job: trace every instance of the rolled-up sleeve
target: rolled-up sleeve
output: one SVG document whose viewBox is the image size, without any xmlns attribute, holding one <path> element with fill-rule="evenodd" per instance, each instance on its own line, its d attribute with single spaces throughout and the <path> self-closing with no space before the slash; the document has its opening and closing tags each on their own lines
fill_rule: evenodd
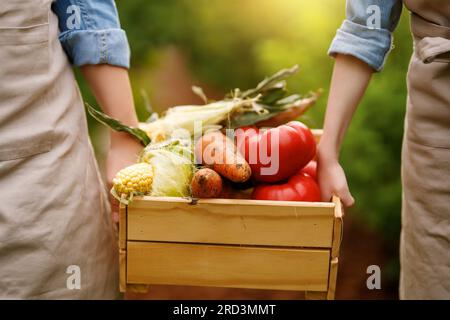
<svg viewBox="0 0 450 320">
<path fill-rule="evenodd" d="M 374 70 L 379 71 L 383 68 L 387 57 L 392 47 L 392 34 L 399 21 L 402 9 L 402 0 L 347 0 L 346 14 L 347 18 L 338 30 L 329 50 L 329 55 L 334 56 L 337 54 L 345 54 L 354 56 L 371 66 Z"/>
<path fill-rule="evenodd" d="M 130 64 L 130 51 L 126 33 L 121 28 L 114 0 L 56 0 L 53 4 L 52 8 L 59 20 L 60 33 L 59 38 L 62 45 L 71 62 L 76 66 L 80 66 L 90 64 L 108 64 L 122 67 L 129 68 Z"/>
</svg>

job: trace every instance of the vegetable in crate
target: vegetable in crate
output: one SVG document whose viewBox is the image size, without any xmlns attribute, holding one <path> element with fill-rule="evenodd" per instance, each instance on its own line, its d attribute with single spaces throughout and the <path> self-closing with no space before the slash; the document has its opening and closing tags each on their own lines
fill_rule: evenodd
<svg viewBox="0 0 450 320">
<path fill-rule="evenodd" d="M 151 141 L 146 132 L 138 128 L 128 127 L 130 126 L 125 125 L 119 121 L 110 117 L 102 112 L 94 108 L 86 103 L 85 105 L 89 114 L 96 120 L 104 125 L 109 127 L 113 130 L 119 132 L 125 132 L 131 135 L 137 140 L 144 146 L 148 145 Z"/>
<path fill-rule="evenodd" d="M 116 195 L 120 197 L 124 195 L 128 197 L 135 195 L 144 195 L 150 193 L 151 191 L 153 179 L 153 168 L 151 165 L 144 163 L 139 163 L 125 168 L 118 172 L 116 176 L 113 180 L 113 189 Z"/>
<path fill-rule="evenodd" d="M 218 126 L 229 128 L 237 128 L 250 125 L 259 125 L 263 126 L 269 123 L 275 123 L 299 117 L 312 106 L 320 95 L 320 90 L 305 96 L 296 94 L 288 95 L 286 79 L 296 74 L 298 70 L 298 65 L 288 69 L 284 69 L 260 82 L 256 88 L 244 91 L 237 89 L 219 101 L 208 101 L 200 88 L 194 88 L 194 92 L 204 99 L 206 104 L 201 106 L 179 106 L 168 109 L 165 115 L 159 119 L 155 113 L 151 116 L 148 123 L 141 123 L 139 128 L 131 128 L 87 105 L 88 112 L 97 120 L 117 131 L 123 131 L 129 133 L 141 142 L 145 146 L 151 142 L 159 142 L 169 139 L 176 130 L 182 129 L 193 135 L 196 121 L 201 121 L 203 127 Z"/>
<path fill-rule="evenodd" d="M 304 142 L 305 149 L 302 150 L 303 152 L 300 162 L 304 163 L 304 165 L 308 164 L 311 160 L 315 158 L 316 154 L 317 148 L 316 140 L 312 132 L 306 125 L 299 121 L 292 121 L 286 124 L 295 129 L 302 138 L 303 144 Z"/>
<path fill-rule="evenodd" d="M 308 175 L 302 173 L 298 173 L 293 176 L 286 182 L 271 184 L 262 184 L 255 187 L 252 194 L 252 199 L 257 200 L 291 201 L 295 201 L 320 202 L 320 190 L 318 185 L 313 178 Z"/>
<path fill-rule="evenodd" d="M 217 198 L 221 195 L 223 188 L 223 183 L 222 179 L 218 173 L 211 169 L 207 168 L 204 168 L 199 170 L 195 173 L 193 178 L 191 184 L 192 197 L 197 198 Z"/>
<path fill-rule="evenodd" d="M 224 121 L 234 112 L 243 112 L 243 110 L 253 110 L 253 105 L 256 100 L 254 99 L 237 99 L 239 98 L 225 101 L 220 101 L 201 106 L 178 106 L 168 109 L 164 117 L 150 123 L 140 124 L 140 128 L 147 133 L 152 141 L 160 142 L 170 138 L 174 131 L 180 129 L 186 130 L 188 132 L 192 135 L 194 134 L 195 122 L 200 123 L 204 127 L 216 125 Z"/>
<path fill-rule="evenodd" d="M 277 182 L 288 178 L 296 173 L 314 158 L 316 151 L 316 143 L 313 135 L 310 129 L 296 120 L 285 125 L 263 131 L 253 127 L 246 127 L 241 130 L 237 130 L 236 134 L 238 147 L 251 167 L 253 179 L 260 182 Z"/>
<path fill-rule="evenodd" d="M 153 167 L 153 180 L 151 192 L 147 195 L 159 197 L 185 197 L 190 196 L 190 185 L 193 173 L 194 166 L 193 161 L 193 153 L 190 146 L 190 140 L 186 143 L 178 139 L 173 141 L 168 141 L 156 144 L 149 144 L 143 151 L 139 160 L 149 164 Z"/>
<path fill-rule="evenodd" d="M 306 174 L 310 176 L 317 181 L 317 163 L 315 160 L 311 160 L 301 171 L 301 173 L 302 173 Z"/>
<path fill-rule="evenodd" d="M 193 88 L 195 93 L 202 97 L 206 104 L 202 106 L 179 106 L 168 109 L 165 115 L 155 121 L 141 124 L 140 128 L 146 132 L 153 141 L 160 141 L 169 138 L 175 129 L 184 129 L 193 134 L 195 121 L 201 121 L 204 127 L 215 125 L 220 125 L 227 128 L 236 128 L 255 124 L 265 126 L 268 120 L 273 119 L 272 123 L 292 120 L 299 117 L 312 106 L 320 95 L 320 91 L 312 93 L 307 96 L 301 96 L 297 94 L 289 95 L 286 86 L 286 79 L 297 73 L 298 65 L 292 68 L 282 70 L 258 84 L 256 88 L 244 91 L 237 89 L 220 101 L 208 101 L 202 90 L 197 87 Z"/>
<path fill-rule="evenodd" d="M 146 190 L 145 194 L 155 196 L 189 196 L 189 188 L 193 172 L 193 161 L 192 152 L 182 152 L 184 148 L 182 144 L 176 145 L 172 144 L 158 145 L 160 141 L 170 141 L 176 131 L 182 128 L 189 136 L 193 135 L 196 121 L 201 121 L 203 128 L 218 126 L 229 128 L 237 128 L 250 125 L 265 125 L 285 121 L 291 117 L 297 117 L 301 115 L 312 106 L 320 95 L 319 91 L 304 97 L 297 94 L 289 95 L 286 86 L 286 79 L 295 74 L 299 70 L 296 66 L 290 69 L 282 70 L 258 84 L 256 88 L 245 91 L 236 89 L 222 100 L 214 102 L 208 101 L 200 88 L 195 88 L 195 92 L 204 98 L 206 105 L 202 106 L 183 106 L 170 108 L 163 117 L 159 118 L 153 114 L 148 123 L 142 124 L 142 128 L 131 128 L 87 105 L 88 112 L 97 120 L 117 131 L 124 131 L 138 139 L 146 148 L 141 158 L 141 162 L 146 162 L 152 166 L 153 172 L 153 180 L 151 184 L 151 190 Z M 225 156 L 225 164 L 213 163 L 213 168 L 225 177 L 235 182 L 243 182 L 249 179 L 251 169 L 246 162 L 241 160 L 239 153 L 225 147 L 230 142 L 214 143 L 212 148 Z M 117 188 L 121 192 L 128 192 L 128 196 L 135 194 L 141 194 L 143 190 L 130 190 Z M 274 179 L 279 179 L 290 170 L 282 169 L 283 174 Z M 231 166 L 226 164 L 226 158 L 231 158 Z M 112 191 L 116 197 L 121 197 L 117 193 L 113 187 Z"/>
<path fill-rule="evenodd" d="M 142 195 L 168 197 L 185 197 L 190 196 L 190 185 L 194 167 L 193 160 L 193 154 L 188 142 L 185 144 L 179 140 L 175 140 L 157 144 L 150 144 L 143 150 L 138 163 L 121 170 L 113 180 L 113 186 L 111 193 L 119 200 L 125 203 L 137 195 Z"/>
<path fill-rule="evenodd" d="M 233 182 L 242 183 L 247 181 L 251 176 L 251 169 L 249 165 L 237 150 L 234 142 L 219 131 L 216 131 L 207 133 L 197 141 L 195 148 L 195 154 L 198 161 L 205 165 L 209 166 L 221 175 Z"/>
</svg>

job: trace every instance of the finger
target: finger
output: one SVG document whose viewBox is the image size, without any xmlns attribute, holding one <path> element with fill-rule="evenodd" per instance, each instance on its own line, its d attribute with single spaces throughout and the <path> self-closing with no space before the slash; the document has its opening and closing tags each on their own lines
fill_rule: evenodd
<svg viewBox="0 0 450 320">
<path fill-rule="evenodd" d="M 324 202 L 330 202 L 332 198 L 333 195 L 331 191 L 321 189 L 321 201 Z"/>
<path fill-rule="evenodd" d="M 344 207 L 351 207 L 354 205 L 355 201 L 349 190 L 348 189 L 337 195 L 340 197 L 340 198 Z"/>
</svg>

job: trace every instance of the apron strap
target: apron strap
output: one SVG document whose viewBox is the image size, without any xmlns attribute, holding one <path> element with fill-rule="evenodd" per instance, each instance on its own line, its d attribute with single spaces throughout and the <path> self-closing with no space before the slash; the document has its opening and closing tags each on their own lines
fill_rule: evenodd
<svg viewBox="0 0 450 320">
<path fill-rule="evenodd" d="M 411 13 L 411 28 L 413 35 L 420 39 L 416 44 L 416 52 L 418 57 L 425 63 L 439 62 L 450 63 L 450 28 L 433 23 L 425 19 L 414 13 Z"/>
</svg>

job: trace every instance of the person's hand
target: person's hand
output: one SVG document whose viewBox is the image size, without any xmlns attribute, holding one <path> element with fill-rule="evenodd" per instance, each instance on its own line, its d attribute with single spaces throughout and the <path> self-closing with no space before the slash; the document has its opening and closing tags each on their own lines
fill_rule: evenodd
<svg viewBox="0 0 450 320">
<path fill-rule="evenodd" d="M 110 190 L 112 186 L 112 181 L 118 171 L 126 167 L 136 163 L 139 154 L 143 147 L 139 142 L 127 134 L 115 132 L 111 134 L 111 144 L 107 155 L 106 166 L 106 175 L 108 186 L 108 190 Z M 109 192 L 109 196 L 113 220 L 117 224 L 119 220 L 119 203 Z"/>
<path fill-rule="evenodd" d="M 339 163 L 338 158 L 332 152 L 325 150 L 319 145 L 317 156 L 318 164 L 317 172 L 319 185 L 320 185 L 321 195 L 322 201 L 328 202 L 334 196 L 338 196 L 345 207 L 349 207 L 353 206 L 355 201 L 350 192 L 345 174 L 343 169 Z"/>
</svg>

